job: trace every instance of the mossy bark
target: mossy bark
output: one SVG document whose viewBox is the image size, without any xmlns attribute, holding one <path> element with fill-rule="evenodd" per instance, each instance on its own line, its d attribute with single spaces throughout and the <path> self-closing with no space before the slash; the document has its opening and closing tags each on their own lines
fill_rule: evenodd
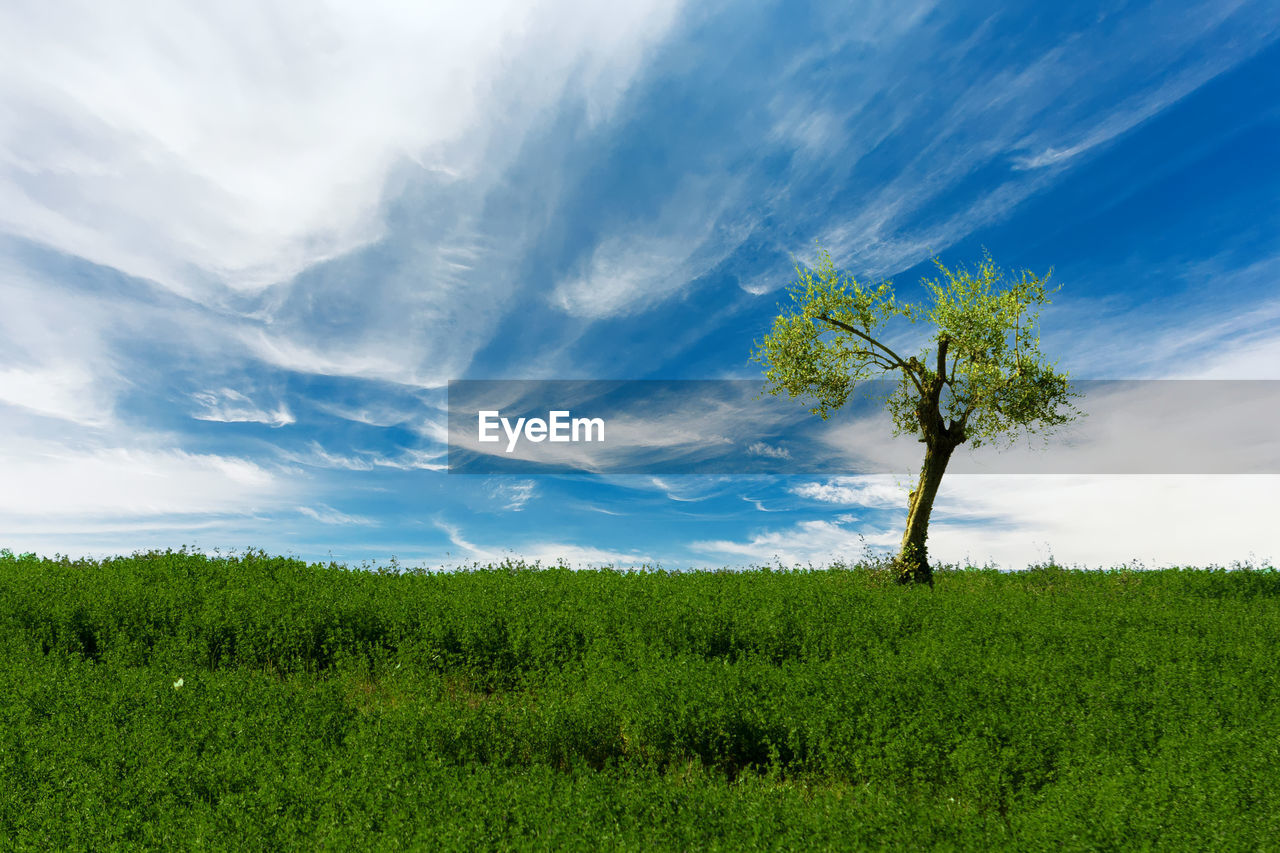
<svg viewBox="0 0 1280 853">
<path fill-rule="evenodd" d="M 910 493 L 907 522 L 900 552 L 896 560 L 897 580 L 900 584 L 919 583 L 933 585 L 932 569 L 929 564 L 926 541 L 932 507 L 945 470 L 956 445 L 951 440 L 929 442 L 916 489 Z"/>
</svg>

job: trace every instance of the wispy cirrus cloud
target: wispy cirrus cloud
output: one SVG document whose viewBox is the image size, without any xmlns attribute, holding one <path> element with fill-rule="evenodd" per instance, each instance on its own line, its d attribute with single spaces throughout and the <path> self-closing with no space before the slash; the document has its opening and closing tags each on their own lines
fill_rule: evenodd
<svg viewBox="0 0 1280 853">
<path fill-rule="evenodd" d="M 495 546 L 478 544 L 470 540 L 458 525 L 439 520 L 434 525 L 446 534 L 452 544 L 464 553 L 450 560 L 455 566 L 471 560 L 491 563 L 509 560 L 548 565 L 564 564 L 576 568 L 587 568 L 605 566 L 620 568 L 652 566 L 658 561 L 643 553 L 618 551 L 570 543 L 537 541 L 516 545 Z"/>
<path fill-rule="evenodd" d="M 1031 170 L 1057 166 L 1111 140 L 1142 123 L 1228 69 L 1245 60 L 1275 38 L 1280 26 L 1280 16 L 1264 4 L 1236 3 L 1200 3 L 1176 20 L 1163 16 L 1165 10 L 1156 5 L 1144 15 L 1114 17 L 1100 13 L 1096 25 L 1106 34 L 1096 39 L 1081 38 L 1052 50 L 1024 72 L 1023 80 L 1039 87 L 1050 85 L 1071 108 L 1093 110 L 1091 85 L 1137 69 L 1149 82 L 1108 109 L 1096 113 L 1080 126 L 1033 130 L 1020 145 L 1032 152 L 1012 159 L 1016 169 Z M 1112 55 L 1118 42 L 1137 48 L 1128 55 L 1129 68 L 1104 66 L 1100 58 Z M 1234 48 L 1229 51 L 1204 51 L 1201 46 L 1207 37 L 1230 37 Z M 1173 58 L 1186 63 L 1171 74 L 1166 73 Z M 1048 141 L 1056 134 L 1061 141 Z"/>
<path fill-rule="evenodd" d="M 629 222 L 595 245 L 580 274 L 560 282 L 550 296 L 552 303 L 568 314 L 591 319 L 600 319 L 643 310 L 672 296 L 729 256 L 752 230 L 753 223 L 740 221 L 745 181 L 722 174 L 685 179 L 665 198 L 659 215 Z"/>
<path fill-rule="evenodd" d="M 377 521 L 363 516 L 347 514 L 325 504 L 321 504 L 314 507 L 310 506 L 298 506 L 297 511 L 301 514 L 325 525 L 376 525 Z"/>
<path fill-rule="evenodd" d="M 286 426 L 295 422 L 295 418 L 283 402 L 277 403 L 274 409 L 270 411 L 256 404 L 245 394 L 230 388 L 203 391 L 192 395 L 194 400 L 200 407 L 192 416 L 199 420 L 231 423 L 236 422 L 262 423 L 275 427 Z"/>
<path fill-rule="evenodd" d="M 855 563 L 866 554 L 869 548 L 883 548 L 894 544 L 901 536 L 870 528 L 860 531 L 839 520 L 817 520 L 801 521 L 787 528 L 757 532 L 742 540 L 702 540 L 689 543 L 690 550 L 707 555 L 711 565 L 721 565 L 716 560 L 723 560 L 742 565 L 767 565 L 780 562 L 784 566 L 812 565 L 816 567 L 825 567 L 837 562 Z"/>
<path fill-rule="evenodd" d="M 276 2 L 147 8 L 124 14 L 84 2 L 63 19 L 32 3 L 9 4 L 0 15 L 0 109 L 8 117 L 0 131 L 0 231 L 149 281 L 216 311 L 229 344 L 270 369 L 437 387 L 463 371 L 491 328 L 512 308 L 508 294 L 517 287 L 516 261 L 536 229 L 527 222 L 492 220 L 490 198 L 527 142 L 559 108 L 573 107 L 588 127 L 607 121 L 649 52 L 678 20 L 673 0 L 636 3 L 604 15 L 597 5 L 570 0 L 537 6 L 507 2 L 410 6 L 392 2 L 323 6 L 280 0 Z M 360 252 L 390 242 L 395 246 L 372 256 Z M 353 281 L 362 282 L 365 299 L 353 299 Z M 448 340 L 423 330 L 450 327 Z M 416 207 L 438 211 L 436 219 L 411 212 Z"/>
<path fill-rule="evenodd" d="M 890 133 L 879 141 L 900 144 L 904 160 L 890 180 L 867 186 L 867 195 L 852 214 L 821 230 L 820 239 L 842 263 L 869 277 L 889 276 L 941 252 L 973 232 L 1004 219 L 1019 203 L 1057 181 L 1073 160 L 1137 127 L 1274 41 L 1280 31 L 1280 16 L 1265 3 L 1199 3 L 1172 16 L 1162 5 L 1111 16 L 1103 13 L 1024 65 L 986 62 L 991 41 L 975 40 L 957 48 L 937 45 L 943 64 L 951 66 L 965 83 L 918 87 L 916 110 L 937 107 L 936 115 L 915 143 Z M 872 112 L 873 101 L 849 114 L 847 126 L 919 128 L 919 115 L 902 115 L 903 102 L 893 101 L 895 112 L 888 117 Z M 926 42 L 947 37 L 947 26 L 925 20 L 913 37 Z M 890 80 L 910 79 L 918 70 L 905 63 Z M 1225 39 L 1234 46 L 1229 52 L 1206 47 Z M 998 15 L 975 31 L 1001 26 Z M 990 175 L 986 181 L 972 182 L 974 174 Z"/>
<path fill-rule="evenodd" d="M 1072 296 L 1046 313 L 1043 337 L 1048 348 L 1061 354 L 1073 377 L 1131 379 L 1280 379 L 1280 360 L 1268 357 L 1280 343 L 1276 330 L 1280 315 L 1280 302 L 1271 294 L 1280 275 L 1280 255 L 1271 250 L 1241 263 L 1217 257 L 1164 265 L 1150 259 L 1137 258 L 1118 269 L 1098 271 L 1110 279 L 1144 278 L 1163 282 L 1161 297 L 1133 305 L 1142 296 L 1117 288 Z M 1222 300 L 1222 293 L 1240 294 L 1245 304 Z M 1067 288 L 1079 290 L 1082 283 L 1070 281 Z"/>
<path fill-rule="evenodd" d="M 0 90 L 8 114 L 0 173 L 0 215 L 7 230 L 192 294 L 203 292 L 211 280 L 236 290 L 257 289 L 379 237 L 385 183 L 399 163 L 418 162 L 447 176 L 473 177 L 494 151 L 570 85 L 580 90 L 596 115 L 606 115 L 646 46 L 671 23 L 671 3 L 638 4 L 605 16 L 588 4 L 567 3 L 540 9 L 509 2 L 445 3 L 422 8 L 382 2 L 320 6 L 285 2 L 135 8 L 127 15 L 85 2 L 56 15 L 37 3 L 7 4 L 1 29 L 6 83 Z M 511 109 L 504 121 L 490 108 L 496 100 Z M 520 74 L 532 64 L 541 74 Z"/>
<path fill-rule="evenodd" d="M 348 453 L 336 452 L 328 449 L 319 442 L 313 440 L 302 450 L 278 449 L 278 456 L 283 462 L 316 468 L 352 471 L 373 471 L 379 469 L 443 471 L 447 468 L 444 451 L 435 452 L 418 448 L 399 448 L 393 456 L 378 450 L 356 450 Z"/>
<path fill-rule="evenodd" d="M 508 482 L 504 480 L 491 484 L 488 488 L 489 495 L 503 505 L 504 510 L 515 512 L 521 511 L 525 506 L 535 495 L 537 488 L 536 482 L 532 480 L 519 480 Z"/>
</svg>

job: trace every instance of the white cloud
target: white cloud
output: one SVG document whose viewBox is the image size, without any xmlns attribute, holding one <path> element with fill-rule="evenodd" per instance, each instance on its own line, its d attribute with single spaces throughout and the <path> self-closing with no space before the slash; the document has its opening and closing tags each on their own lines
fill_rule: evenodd
<svg viewBox="0 0 1280 853">
<path fill-rule="evenodd" d="M 676 0 L 648 0 L 615 8 L 578 0 L 532 5 L 513 0 L 419 4 L 380 0 L 357 4 L 235 0 L 219 4 L 133 4 L 127 9 L 75 2 L 55 15 L 38 3 L 15 3 L 0 10 L 0 230 L 141 278 L 213 309 L 216 343 L 278 368 L 435 388 L 462 372 L 512 305 L 510 295 L 520 287 L 518 261 L 539 228 L 533 221 L 495 221 L 490 196 L 526 149 L 527 137 L 563 107 L 582 108 L 583 130 L 608 120 L 649 53 L 677 19 Z M 412 239 L 395 244 L 392 263 L 370 270 L 355 249 L 395 235 L 385 217 L 391 204 L 415 192 L 431 199 L 414 222 Z M 70 387 L 40 404 L 64 415 L 77 390 Z M 116 351 L 105 346 L 95 364 L 110 366 Z M 39 370 L 61 370 L 52 360 L 34 361 Z M 361 276 L 360 299 L 353 295 L 352 275 Z M 209 348 L 204 331 L 190 343 Z"/>
<path fill-rule="evenodd" d="M 1141 38 L 1159 27 L 1154 20 L 1141 14 L 1114 31 L 1113 35 L 1080 49 L 1061 47 L 1052 51 L 1021 75 L 1024 81 L 1040 87 L 1053 80 L 1068 93 L 1071 100 L 1082 96 L 1081 78 L 1094 78 L 1095 84 L 1109 82 L 1122 68 L 1104 68 L 1094 60 L 1101 54 L 1114 52 L 1118 43 L 1139 47 L 1126 58 L 1130 71 L 1168 70 L 1170 54 L 1190 53 L 1203 37 L 1222 26 L 1232 37 L 1232 50 L 1210 52 L 1190 65 L 1167 75 L 1149 75 L 1162 81 L 1145 87 L 1096 119 L 1076 128 L 1058 129 L 1063 141 L 1046 144 L 1044 131 L 1031 132 L 1023 146 L 1037 152 L 1012 158 L 1016 168 L 1033 170 L 1058 165 L 1107 142 L 1138 125 L 1188 95 L 1218 75 L 1249 58 L 1272 38 L 1278 21 L 1274 14 L 1237 16 L 1241 8 L 1250 4 L 1211 2 L 1182 13 L 1183 26 L 1161 27 L 1161 39 Z M 1167 14 L 1163 9 L 1153 14 Z"/>
<path fill-rule="evenodd" d="M 245 327 L 238 330 L 241 345 L 256 358 L 268 364 L 285 370 L 317 375 L 349 377 L 397 382 L 422 388 L 442 388 L 464 362 L 452 357 L 444 364 L 428 363 L 420 356 L 431 348 L 429 342 L 406 340 L 399 355 L 378 335 L 351 342 L 344 346 L 313 345 L 284 333 L 275 333 L 259 327 Z M 305 338 L 312 333 L 299 330 L 298 337 Z M 403 350 L 408 350 L 413 356 L 405 357 Z"/>
<path fill-rule="evenodd" d="M 277 427 L 285 426 L 294 423 L 295 419 L 283 402 L 278 403 L 273 411 L 269 411 L 255 404 L 252 400 L 242 393 L 229 388 L 204 391 L 192 395 L 193 399 L 201 406 L 201 410 L 192 415 L 195 419 L 219 422 L 251 422 L 262 423 Z"/>
<path fill-rule="evenodd" d="M 750 224 L 722 222 L 743 187 L 743 181 L 721 175 L 714 179 L 703 177 L 686 180 L 666 201 L 662 212 L 651 221 L 634 222 L 598 243 L 581 274 L 558 284 L 551 296 L 552 303 L 568 314 L 595 320 L 639 311 L 663 300 L 728 257 L 751 231 Z"/>
<path fill-rule="evenodd" d="M 855 562 L 864 556 L 868 548 L 883 548 L 894 544 L 902 536 L 877 530 L 857 531 L 837 522 L 822 520 L 801 521 L 787 529 L 758 532 L 744 541 L 726 540 L 695 541 L 688 546 L 694 551 L 742 561 L 750 565 L 761 565 L 779 562 L 786 566 L 806 565 L 823 566 L 836 562 Z"/>
<path fill-rule="evenodd" d="M 699 502 L 715 496 L 723 488 L 723 478 L 700 476 L 680 476 L 674 479 L 657 477 L 656 476 L 643 479 L 634 485 L 643 486 L 646 479 L 649 485 L 664 493 L 667 499 L 678 502 Z"/>
<path fill-rule="evenodd" d="M 1192 320 L 1177 320 L 1162 330 L 1149 344 L 1147 360 L 1162 370 L 1164 376 L 1197 379 L 1263 379 L 1280 380 L 1280 334 L 1275 330 L 1280 319 L 1280 300 L 1274 299 L 1254 305 L 1251 309 L 1227 316 L 1219 309 L 1216 314 L 1200 314 Z M 1227 276 L 1222 276 L 1214 283 L 1218 287 L 1231 287 L 1234 281 L 1253 279 L 1260 275 L 1268 275 L 1273 283 L 1280 275 L 1280 257 L 1273 257 Z"/>
<path fill-rule="evenodd" d="M 90 427 L 108 426 L 113 420 L 115 392 L 124 384 L 106 339 L 117 306 L 93 295 L 68 293 L 49 282 L 32 277 L 6 259 L 0 258 L 0 342 L 0 401 L 47 416 Z"/>
<path fill-rule="evenodd" d="M 274 538 L 279 533 L 279 520 L 261 515 L 228 515 L 200 517 L 191 516 L 139 517 L 102 521 L 80 518 L 48 518 L 24 520 L 21 526 L 9 525 L 0 530 L 0 546 L 19 552 L 29 551 L 44 555 L 62 554 L 72 557 L 104 558 L 137 551 L 158 550 L 182 546 L 209 553 L 212 547 L 222 548 L 225 554 L 227 544 L 251 542 L 274 551 L 285 551 L 290 545 Z M 200 548 L 201 541 L 210 543 L 210 548 Z"/>
<path fill-rule="evenodd" d="M 354 471 L 372 471 L 379 468 L 402 470 L 427 470 L 442 471 L 447 469 L 447 464 L 439 461 L 446 456 L 446 451 L 433 452 L 412 448 L 405 448 L 393 457 L 377 451 L 359 450 L 349 455 L 330 451 L 316 441 L 311 441 L 305 452 L 281 451 L 280 456 L 284 461 L 310 467 Z"/>
<path fill-rule="evenodd" d="M 779 459 L 787 459 L 791 458 L 790 450 L 781 446 L 773 446 L 761 441 L 752 443 L 747 449 L 748 455 Z"/>
<path fill-rule="evenodd" d="M 321 503 L 317 507 L 302 506 L 296 507 L 299 513 L 326 525 L 376 525 L 377 522 L 367 517 L 347 514 Z"/>
<path fill-rule="evenodd" d="M 87 365 L 68 361 L 55 362 L 28 368 L 9 368 L 0 370 L 0 402 L 23 407 L 39 414 L 70 421 L 87 426 L 101 426 L 110 420 L 110 402 L 105 399 L 97 378 Z"/>
<path fill-rule="evenodd" d="M 1206 359 L 1194 373 L 1201 379 L 1229 379 L 1280 380 L 1280 333 L 1266 337 L 1260 336 L 1233 342 L 1216 354 Z"/>
<path fill-rule="evenodd" d="M 412 470 L 446 471 L 448 467 L 447 463 L 440 460 L 447 460 L 447 451 L 431 451 L 411 448 L 407 448 L 402 451 L 396 460 L 388 460 L 384 463 L 388 467 Z"/>
<path fill-rule="evenodd" d="M 359 452 L 353 456 L 330 452 L 316 441 L 311 441 L 306 453 L 282 452 L 282 456 L 286 461 L 312 467 L 357 471 L 371 471 L 376 467 L 372 452 Z"/>
<path fill-rule="evenodd" d="M 920 80 L 914 103 L 899 92 L 918 70 L 919 46 L 954 37 L 937 19 L 923 18 L 915 31 L 903 35 L 918 46 L 915 50 L 877 54 L 884 67 L 870 70 L 864 97 L 844 104 L 843 125 L 858 129 L 843 139 L 830 134 L 829 156 L 820 162 L 844 175 L 854 174 L 861 155 L 882 144 L 905 120 L 925 110 L 935 113 L 921 145 L 901 148 L 910 159 L 889 180 L 867 185 L 858 213 L 823 228 L 818 237 L 842 265 L 870 278 L 886 277 L 944 251 L 968 235 L 1007 216 L 1019 203 L 1057 180 L 1076 158 L 1131 130 L 1251 56 L 1275 39 L 1280 18 L 1264 4 L 1204 2 L 1173 15 L 1163 6 L 1126 10 L 1114 22 L 1064 34 L 1062 43 L 1038 53 L 1033 61 L 1021 67 L 978 62 L 967 54 L 977 38 L 966 45 L 939 45 L 936 51 L 944 73 L 970 82 L 946 103 L 932 103 L 928 81 Z M 811 129 L 798 117 L 819 106 L 780 100 L 777 134 L 811 156 L 816 146 Z M 936 203 L 979 170 L 1008 162 L 1018 171 L 1003 181 L 987 181 L 967 199 L 948 198 L 955 212 L 939 217 Z M 890 113 L 866 111 L 876 95 L 897 89 Z M 1206 49 L 1206 42 L 1230 42 L 1231 50 Z"/>
<path fill-rule="evenodd" d="M 422 419 L 421 410 L 398 407 L 390 403 L 374 402 L 364 405 L 347 406 L 325 401 L 317 401 L 312 404 L 322 412 L 342 419 L 375 427 L 388 427 L 395 426 Z"/>
<path fill-rule="evenodd" d="M 496 563 L 508 560 L 553 565 L 563 563 L 575 568 L 606 566 L 621 568 L 656 565 L 656 561 L 652 557 L 636 552 L 624 552 L 566 543 L 544 542 L 533 542 L 511 548 L 480 545 L 468 540 L 457 525 L 437 520 L 434 525 L 446 534 L 453 545 L 466 553 L 463 561 L 470 560 L 483 563 Z M 455 564 L 462 561 L 454 559 Z"/>
<path fill-rule="evenodd" d="M 236 289 L 256 289 L 377 237 L 382 229 L 379 209 L 385 182 L 397 163 L 415 160 L 448 175 L 475 176 L 494 143 L 504 144 L 568 86 L 577 87 L 597 118 L 607 115 L 647 47 L 672 22 L 672 3 L 629 4 L 605 14 L 596 4 L 572 2 L 546 6 L 483 2 L 321 4 L 297 2 L 131 5 L 127 10 L 84 1 L 54 10 L 39 3 L 7 3 L 0 18 L 0 56 L 4 56 L 0 104 L 7 116 L 0 142 L 0 221 L 7 230 L 192 294 L 213 280 Z"/>
<path fill-rule="evenodd" d="M 459 526 L 439 520 L 435 520 L 434 524 L 437 528 L 444 532 L 454 546 L 465 551 L 470 558 L 478 560 L 500 560 L 501 558 L 498 551 L 484 548 L 466 539 Z"/>
<path fill-rule="evenodd" d="M 192 453 L 175 446 L 174 436 L 153 433 L 138 423 L 136 408 L 126 422 L 118 410 L 121 394 L 144 388 L 155 373 L 120 350 L 123 345 L 165 348 L 165 367 L 176 369 L 208 352 L 222 334 L 219 320 L 192 306 L 141 302 L 137 291 L 124 287 L 84 288 L 86 268 L 72 266 L 73 274 L 63 279 L 31 272 L 7 257 L 0 260 L 0 352 L 6 364 L 0 371 L 0 465 L 5 485 L 0 496 L 0 533 L 14 547 L 86 553 L 136 548 L 146 544 L 173 545 L 173 530 L 218 531 L 237 537 L 257 524 L 261 514 L 286 506 L 299 483 L 253 461 L 233 454 Z M 217 402 L 237 404 L 233 396 Z"/>
<path fill-rule="evenodd" d="M 499 481 L 490 484 L 488 488 L 489 495 L 502 504 L 505 510 L 520 512 L 534 495 L 536 490 L 536 483 L 531 480 L 516 480 L 511 482 Z"/>
<path fill-rule="evenodd" d="M 802 484 L 793 488 L 792 493 L 811 500 L 848 506 L 873 507 L 906 507 L 909 487 L 893 478 L 879 475 L 838 477 L 823 483 L 816 482 Z"/>
<path fill-rule="evenodd" d="M 56 518 L 120 518 L 156 516 L 217 514 L 249 515 L 279 504 L 296 487 L 260 465 L 237 457 L 188 453 L 180 450 L 113 447 L 73 449 L 54 441 L 8 439 L 0 449 L 0 468 L 5 474 L 5 488 L 0 490 L 0 528 L 20 531 L 34 520 L 40 522 Z"/>
<path fill-rule="evenodd" d="M 1044 349 L 1060 356 L 1073 378 L 1122 379 L 1280 379 L 1280 359 L 1273 356 L 1279 343 L 1280 301 L 1270 296 L 1280 275 L 1280 255 L 1269 255 L 1241 266 L 1219 257 L 1178 265 L 1138 257 L 1121 266 L 1096 270 L 1094 288 L 1105 295 L 1063 298 L 1049 308 L 1042 319 Z M 1143 299 L 1141 293 L 1129 295 L 1122 286 L 1106 286 L 1138 277 L 1166 282 L 1168 298 Z M 1237 294 L 1239 299 L 1223 301 L 1221 293 Z M 1067 282 L 1066 296 L 1075 282 Z"/>
<path fill-rule="evenodd" d="M 544 565 L 551 565 L 563 563 L 576 568 L 605 566 L 619 568 L 654 566 L 657 561 L 649 555 L 635 551 L 620 551 L 566 543 L 543 542 L 527 544 L 511 551 L 517 558 L 529 562 L 538 562 Z"/>
</svg>

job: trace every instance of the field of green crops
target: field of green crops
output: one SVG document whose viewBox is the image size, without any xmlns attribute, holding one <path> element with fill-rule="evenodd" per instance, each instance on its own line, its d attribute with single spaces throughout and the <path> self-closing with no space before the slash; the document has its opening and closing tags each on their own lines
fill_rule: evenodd
<svg viewBox="0 0 1280 853">
<path fill-rule="evenodd" d="M 0 849 L 625 849 L 1280 850 L 1280 573 L 1270 569 L 1083 572 L 1044 567 L 1022 572 L 942 571 L 934 589 L 898 587 L 874 567 L 708 573 L 577 571 L 507 566 L 453 573 L 352 570 L 254 554 L 215 558 L 188 552 L 149 553 L 99 562 L 42 559 L 0 551 Z"/>
</svg>

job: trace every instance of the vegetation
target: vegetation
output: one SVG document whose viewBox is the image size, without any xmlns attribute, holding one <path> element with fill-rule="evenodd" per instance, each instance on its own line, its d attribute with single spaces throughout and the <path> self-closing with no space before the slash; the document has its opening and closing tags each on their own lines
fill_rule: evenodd
<svg viewBox="0 0 1280 853">
<path fill-rule="evenodd" d="M 0 848 L 8 850 L 163 848 L 262 849 L 939 849 L 960 850 L 1275 849 L 1280 827 L 1280 575 L 1272 569 L 1083 572 L 1047 566 L 1019 573 L 943 570 L 929 595 L 875 567 L 709 573 L 539 570 L 509 565 L 448 574 L 351 570 L 253 553 L 215 558 L 179 550 L 92 562 L 0 553 Z"/>
<path fill-rule="evenodd" d="M 974 447 L 1030 434 L 1047 434 L 1077 417 L 1066 373 L 1057 370 L 1039 349 L 1038 310 L 1050 301 L 1046 281 L 1028 270 L 1011 279 L 986 255 L 976 271 L 951 270 L 935 259 L 942 280 L 923 280 L 929 301 L 917 304 L 897 302 L 890 282 L 871 287 L 838 270 L 827 251 L 820 249 L 818 265 L 810 270 L 797 264 L 790 309 L 777 317 L 769 335 L 756 345 L 755 358 L 765 366 L 768 392 L 812 400 L 814 413 L 825 419 L 846 403 L 856 383 L 888 374 L 897 376 L 896 390 L 886 402 L 897 435 L 916 435 L 926 448 L 917 487 L 910 493 L 906 525 L 897 564 L 899 583 L 933 583 L 926 545 L 928 523 L 936 494 L 954 449 L 967 442 Z M 884 329 L 893 320 L 929 324 L 931 331 L 924 352 L 904 359 L 887 344 Z"/>
</svg>

